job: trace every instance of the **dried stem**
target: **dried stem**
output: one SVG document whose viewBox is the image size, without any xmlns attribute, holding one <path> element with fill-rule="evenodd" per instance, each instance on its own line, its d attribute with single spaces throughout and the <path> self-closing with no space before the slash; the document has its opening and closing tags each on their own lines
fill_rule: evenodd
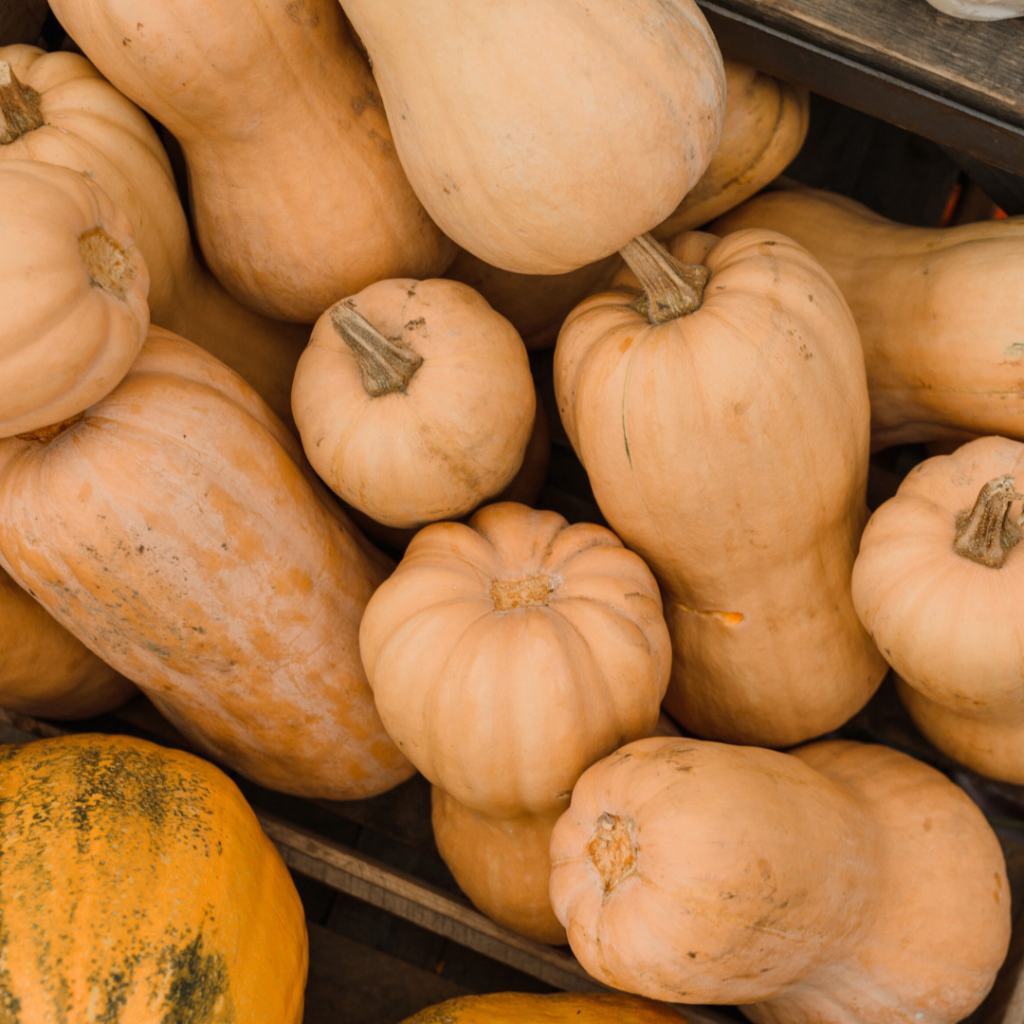
<svg viewBox="0 0 1024 1024">
<path fill-rule="evenodd" d="M 22 84 L 17 78 L 9 63 L 0 60 L 0 145 L 7 145 L 14 142 L 21 136 L 43 125 L 40 94 L 35 90 Z"/>
<path fill-rule="evenodd" d="M 1019 543 L 1022 538 L 1019 519 L 1016 523 L 1009 518 L 1011 503 L 1016 500 L 1024 500 L 1024 495 L 1016 492 L 1014 477 L 1008 474 L 991 480 L 983 486 L 972 509 L 961 513 L 957 516 L 954 549 L 957 553 L 980 564 L 995 568 L 1003 565 L 1010 550 Z"/>
<path fill-rule="evenodd" d="M 405 392 L 412 378 L 423 361 L 422 357 L 400 342 L 386 338 L 379 332 L 346 300 L 335 306 L 331 313 L 331 320 L 337 334 L 345 341 L 358 360 L 364 388 L 371 397 L 377 397 L 396 392 Z"/>
<path fill-rule="evenodd" d="M 633 239 L 620 249 L 620 254 L 641 283 L 644 294 L 633 306 L 653 324 L 660 324 L 697 311 L 702 305 L 704 289 L 710 278 L 710 271 L 704 266 L 687 265 L 675 258 L 648 233 Z"/>
</svg>

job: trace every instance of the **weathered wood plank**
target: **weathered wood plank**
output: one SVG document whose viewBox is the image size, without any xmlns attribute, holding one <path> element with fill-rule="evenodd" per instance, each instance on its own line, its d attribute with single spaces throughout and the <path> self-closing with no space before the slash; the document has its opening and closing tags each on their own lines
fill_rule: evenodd
<svg viewBox="0 0 1024 1024">
<path fill-rule="evenodd" d="M 9 45 L 17 43 L 36 43 L 49 12 L 47 0 L 0 0 L 0 45 Z"/>
</svg>

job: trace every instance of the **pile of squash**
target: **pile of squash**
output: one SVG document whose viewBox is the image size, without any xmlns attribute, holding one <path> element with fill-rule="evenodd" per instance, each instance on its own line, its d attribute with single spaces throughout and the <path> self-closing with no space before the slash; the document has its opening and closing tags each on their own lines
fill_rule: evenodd
<svg viewBox="0 0 1024 1024">
<path fill-rule="evenodd" d="M 81 52 L 0 47 L 0 707 L 63 720 L 112 711 L 141 689 L 201 755 L 276 791 L 323 800 L 369 798 L 420 772 L 431 782 L 437 846 L 465 893 L 492 918 L 540 942 L 568 943 L 591 975 L 629 997 L 503 997 L 436 1008 L 429 1020 L 668 1020 L 661 1002 L 738 1004 L 758 1024 L 955 1024 L 982 1003 L 1008 950 L 1010 897 L 1000 844 L 977 806 L 943 774 L 891 748 L 821 738 L 860 711 L 892 667 L 909 714 L 940 750 L 989 777 L 1024 783 L 1024 636 L 1015 599 L 1024 589 L 1024 424 L 1023 223 L 1012 219 L 934 231 L 894 225 L 847 199 L 789 185 L 763 192 L 798 152 L 808 128 L 808 93 L 723 58 L 693 0 L 463 4 L 445 0 L 53 0 L 53 10 Z M 207 760 L 124 737 L 77 736 L 0 749 L 0 1020 L 298 1024 L 308 956 L 301 904 L 283 864 L 234 785 Z M 569 521 L 540 505 L 551 431 L 540 396 L 553 391 L 561 428 L 583 466 L 607 526 Z M 922 440 L 954 451 L 921 463 L 870 521 L 864 495 L 872 450 Z M 152 117 L 179 141 L 188 175 L 191 228 Z M 528 352 L 554 346 L 554 380 L 535 381 Z"/>
</svg>

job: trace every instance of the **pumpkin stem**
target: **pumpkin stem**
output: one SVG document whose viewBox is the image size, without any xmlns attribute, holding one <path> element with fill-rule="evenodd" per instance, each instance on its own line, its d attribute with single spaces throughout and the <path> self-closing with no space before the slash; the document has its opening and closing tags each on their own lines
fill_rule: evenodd
<svg viewBox="0 0 1024 1024">
<path fill-rule="evenodd" d="M 69 418 L 52 425 L 43 427 L 36 430 L 16 435 L 17 439 L 27 441 L 34 441 L 42 443 L 48 443 L 64 433 L 82 420 L 85 415 L 85 410 Z"/>
<path fill-rule="evenodd" d="M 21 135 L 41 127 L 44 123 L 41 113 L 41 96 L 36 90 L 22 84 L 17 78 L 8 62 L 0 60 L 0 146 L 14 143 Z"/>
<path fill-rule="evenodd" d="M 501 611 L 525 607 L 542 606 L 547 604 L 552 593 L 556 588 L 556 581 L 549 576 L 542 575 L 513 580 L 493 580 L 490 591 L 495 609 Z"/>
<path fill-rule="evenodd" d="M 1019 522 L 1014 522 L 1008 517 L 1013 500 L 1024 500 L 1024 495 L 1016 492 L 1014 477 L 1008 474 L 991 480 L 982 487 L 974 506 L 970 511 L 961 512 L 956 518 L 956 533 L 953 546 L 957 553 L 980 564 L 995 568 L 1003 565 L 1010 550 L 1020 542 L 1022 535 Z"/>
<path fill-rule="evenodd" d="M 396 392 L 405 392 L 412 378 L 422 363 L 423 358 L 401 342 L 386 338 L 379 332 L 346 300 L 336 305 L 331 312 L 331 321 L 337 334 L 345 341 L 358 360 L 364 388 L 371 397 L 378 397 Z"/>
<path fill-rule="evenodd" d="M 636 872 L 637 845 L 631 824 L 605 811 L 597 821 L 596 827 L 587 845 L 587 855 L 600 877 L 606 894 L 626 878 Z"/>
<path fill-rule="evenodd" d="M 710 278 L 710 271 L 705 266 L 684 264 L 673 256 L 648 233 L 631 240 L 620 250 L 620 254 L 641 283 L 644 293 L 634 304 L 634 308 L 653 324 L 660 324 L 697 311 L 702 305 L 704 290 Z"/>
</svg>

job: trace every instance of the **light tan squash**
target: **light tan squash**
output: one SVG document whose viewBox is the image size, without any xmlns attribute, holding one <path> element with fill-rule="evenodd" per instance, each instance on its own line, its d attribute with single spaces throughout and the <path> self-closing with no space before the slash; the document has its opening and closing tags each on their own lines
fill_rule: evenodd
<svg viewBox="0 0 1024 1024">
<path fill-rule="evenodd" d="M 425 1009 L 406 1020 L 403 1024 L 540 1024 L 677 1024 L 681 1018 L 675 1008 L 617 993 L 565 993 L 539 994 L 510 992 L 458 997 Z"/>
<path fill-rule="evenodd" d="M 920 464 L 903 481 L 895 497 L 879 507 L 867 525 L 853 573 L 853 601 L 862 620 L 897 675 L 897 689 L 917 727 L 943 752 L 980 773 L 1015 784 L 1024 783 L 1024 631 L 1019 612 L 1024 597 L 1024 551 L 1018 549 L 1021 489 L 1024 485 L 1024 443 L 993 437 L 972 441 L 949 456 L 938 456 Z"/>
<path fill-rule="evenodd" d="M 19 112 L 16 126 L 0 133 L 0 159 L 31 159 L 73 168 L 95 181 L 128 216 L 150 273 L 149 305 L 152 322 L 196 342 L 242 375 L 293 430 L 290 392 L 295 366 L 310 336 L 308 327 L 268 320 L 235 301 L 197 259 L 164 148 L 146 115 L 105 80 L 89 61 L 77 54 L 64 52 L 47 53 L 33 46 L 0 47 L 0 103 L 0 108 Z"/>
<path fill-rule="evenodd" d="M 426 778 L 468 807 L 498 818 L 546 813 L 567 805 L 574 781 L 583 769 L 630 737 L 646 735 L 654 729 L 668 676 L 669 644 L 656 583 L 644 563 L 605 528 L 590 524 L 570 525 L 557 513 L 534 511 L 512 502 L 485 506 L 466 523 L 432 523 L 417 534 L 395 572 L 370 599 L 360 627 L 360 651 L 377 707 L 389 733 Z"/>
<path fill-rule="evenodd" d="M 449 264 L 456 250 L 427 216 L 404 175 L 371 71 L 352 41 L 337 0 L 178 0 L 156 4 L 133 0 L 54 0 L 52 7 L 67 31 L 111 83 L 168 128 L 181 143 L 188 167 L 194 223 L 203 255 L 220 282 L 240 301 L 266 316 L 311 324 L 333 302 L 385 277 L 435 277 Z"/>
<path fill-rule="evenodd" d="M 995 434 L 1024 439 L 1024 343 L 1018 326 L 1024 314 L 1024 217 L 973 223 L 951 228 L 908 227 L 891 222 L 846 197 L 803 188 L 769 193 L 753 199 L 717 222 L 712 229 L 721 233 L 751 226 L 781 231 L 808 249 L 833 277 L 853 311 L 863 345 L 872 413 L 872 449 L 900 444 Z"/>
<path fill-rule="evenodd" d="M 359 620 L 369 596 L 390 570 L 390 563 L 361 537 L 305 465 L 299 445 L 240 376 L 191 343 L 153 327 L 146 346 L 122 384 L 81 419 L 47 441 L 10 439 L 0 443 L 0 563 L 70 631 L 147 693 L 162 713 L 201 750 L 263 785 L 302 796 L 348 799 L 380 793 L 408 777 L 414 771 L 384 732 L 360 664 L 357 642 Z"/>
<path fill-rule="evenodd" d="M 307 935 L 302 904 L 284 863 L 234 783 L 214 766 L 194 756 L 129 737 L 84 734 L 0 747 L 0 861 L 3 865 L 0 912 L 3 923 L 3 958 L 0 970 L 0 1013 L 7 1024 L 114 1022 L 122 1024 L 301 1024 L 308 957 Z"/>
<path fill-rule="evenodd" d="M 555 386 L 562 423 L 588 474 L 604 518 L 651 567 L 661 585 L 673 646 L 673 674 L 664 706 L 687 730 L 713 739 L 785 747 L 837 728 L 865 704 L 885 674 L 886 665 L 857 618 L 850 595 L 850 574 L 867 512 L 868 404 L 858 335 L 848 308 L 830 278 L 803 249 L 772 231 L 743 231 L 721 239 L 697 232 L 678 237 L 673 248 L 691 267 L 672 260 L 649 236 L 625 251 L 648 288 L 645 294 L 625 288 L 591 297 L 575 309 L 562 329 L 555 354 Z"/>
<path fill-rule="evenodd" d="M 292 393 L 293 410 L 307 456 L 320 477 L 347 503 L 386 526 L 408 528 L 465 515 L 509 486 L 521 466 L 535 417 L 535 392 L 526 350 L 515 328 L 470 287 L 447 279 L 380 281 L 329 308 L 317 323 L 297 368 Z"/>
<path fill-rule="evenodd" d="M 0 382 L 0 439 L 33 432 L 77 415 L 110 392 L 124 376 L 144 343 L 149 320 L 147 297 L 150 277 L 127 217 L 97 185 L 70 169 L 29 161 L 0 162 Z"/>
<path fill-rule="evenodd" d="M 547 814 L 501 819 L 467 808 L 434 785 L 432 789 L 432 824 L 438 851 L 462 890 L 483 913 L 505 927 L 541 943 L 563 946 L 567 941 L 565 928 L 554 915 L 548 894 L 550 875 L 550 842 L 553 829 L 562 812 L 561 807 Z"/>
<path fill-rule="evenodd" d="M 577 957 L 595 978 L 613 987 L 672 1002 L 736 1004 L 755 1024 L 953 1024 L 966 1018 L 984 999 L 1007 952 L 1010 935 L 1010 896 L 1001 845 L 977 806 L 941 773 L 890 748 L 842 741 L 819 742 L 787 754 L 688 739 L 653 738 L 629 744 L 584 773 L 552 837 L 551 901 Z"/>
<path fill-rule="evenodd" d="M 703 174 L 719 141 L 725 105 L 725 85 L 720 52 L 702 13 L 692 0 L 637 0 L 627 6 L 607 0 L 467 5 L 453 0 L 346 0 L 345 9 L 370 56 L 399 154 L 417 195 L 439 226 L 463 248 L 496 267 L 526 274 L 561 274 L 608 256 L 637 234 L 651 229 L 667 217 Z"/>
<path fill-rule="evenodd" d="M 126 702 L 137 691 L 133 685 L 94 654 L 66 630 L 36 601 L 17 585 L 7 573 L 0 569 L 0 707 L 28 715 L 62 719 L 88 718 L 111 711 Z"/>
</svg>

